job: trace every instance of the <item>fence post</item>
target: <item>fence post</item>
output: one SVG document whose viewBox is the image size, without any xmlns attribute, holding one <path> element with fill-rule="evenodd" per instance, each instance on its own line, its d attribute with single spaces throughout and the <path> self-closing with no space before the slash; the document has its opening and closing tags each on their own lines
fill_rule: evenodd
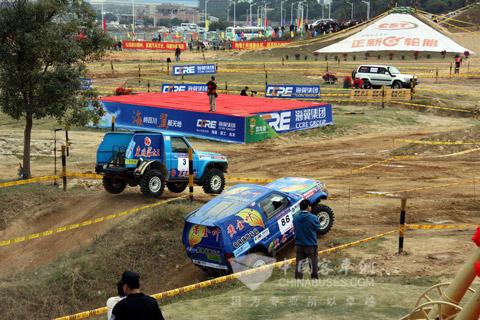
<svg viewBox="0 0 480 320">
<path fill-rule="evenodd" d="M 269 84 L 268 83 L 268 72 L 269 71 L 265 70 L 265 85 Z"/>
<path fill-rule="evenodd" d="M 66 154 L 68 158 L 69 155 L 69 144 L 70 146 L 69 140 L 68 129 L 65 130 L 66 146 Z"/>
<path fill-rule="evenodd" d="M 150 84 L 150 80 L 148 80 L 147 83 L 147 92 L 150 93 L 150 89 L 151 85 Z"/>
<path fill-rule="evenodd" d="M 188 151 L 189 159 L 189 193 L 190 201 L 193 202 L 193 198 L 194 182 L 193 160 L 193 149 L 191 148 L 189 148 L 189 153 Z"/>
<path fill-rule="evenodd" d="M 452 68 L 453 66 L 451 61 L 450 64 L 450 69 L 449 73 L 450 71 L 450 77 L 452 74 Z"/>
<path fill-rule="evenodd" d="M 66 191 L 67 189 L 67 185 L 66 166 L 66 146 L 64 145 L 63 144 L 61 148 L 62 166 L 62 171 L 63 187 L 63 191 Z"/>
<path fill-rule="evenodd" d="M 439 70 L 440 69 L 436 68 L 435 81 L 435 83 L 438 83 L 438 80 Z"/>
<path fill-rule="evenodd" d="M 401 202 L 401 208 L 400 219 L 399 238 L 399 243 L 398 254 L 403 254 L 404 244 L 405 222 L 406 220 L 406 205 L 407 199 L 402 197 Z"/>
<path fill-rule="evenodd" d="M 329 72 L 329 64 L 327 60 L 326 65 L 326 72 Z"/>
<path fill-rule="evenodd" d="M 166 74 L 169 75 L 170 73 L 170 63 L 171 62 L 167 61 L 167 67 Z"/>
<path fill-rule="evenodd" d="M 385 86 L 382 86 L 382 100 L 381 105 L 383 110 L 385 107 Z"/>
<path fill-rule="evenodd" d="M 228 95 L 228 83 L 226 80 L 225 85 L 225 91 Z"/>
<path fill-rule="evenodd" d="M 115 120 L 116 120 L 114 115 L 112 115 L 111 120 L 111 131 L 114 132 L 115 130 Z"/>
<path fill-rule="evenodd" d="M 140 82 L 141 74 L 141 66 L 139 63 L 138 68 L 138 74 L 139 80 Z"/>
<path fill-rule="evenodd" d="M 114 74 L 114 67 L 112 59 L 110 62 L 111 69 L 111 73 Z"/>
</svg>

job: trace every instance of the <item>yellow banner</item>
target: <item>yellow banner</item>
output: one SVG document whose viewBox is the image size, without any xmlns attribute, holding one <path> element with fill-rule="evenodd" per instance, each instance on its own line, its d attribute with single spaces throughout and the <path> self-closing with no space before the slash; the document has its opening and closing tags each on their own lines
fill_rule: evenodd
<svg viewBox="0 0 480 320">
<path fill-rule="evenodd" d="M 378 99 L 386 101 L 397 100 L 406 100 L 410 101 L 412 96 L 410 89 L 352 89 L 350 96 L 352 100 L 363 99 L 367 99 L 378 100 Z"/>
</svg>

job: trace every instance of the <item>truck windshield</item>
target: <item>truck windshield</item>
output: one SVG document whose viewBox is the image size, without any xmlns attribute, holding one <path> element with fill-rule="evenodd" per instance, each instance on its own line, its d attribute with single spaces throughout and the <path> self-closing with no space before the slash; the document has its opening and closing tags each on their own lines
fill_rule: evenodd
<svg viewBox="0 0 480 320">
<path fill-rule="evenodd" d="M 391 74 L 400 74 L 401 72 L 395 67 L 389 67 L 389 70 Z"/>
</svg>

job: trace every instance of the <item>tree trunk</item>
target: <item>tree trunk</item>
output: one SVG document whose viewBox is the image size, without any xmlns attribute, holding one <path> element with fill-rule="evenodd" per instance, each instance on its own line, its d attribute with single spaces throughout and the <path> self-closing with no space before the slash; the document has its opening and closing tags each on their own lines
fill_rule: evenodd
<svg viewBox="0 0 480 320">
<path fill-rule="evenodd" d="M 31 142 L 31 134 L 33 123 L 33 117 L 31 113 L 27 113 L 26 116 L 26 121 L 24 133 L 24 145 L 23 162 L 23 166 L 24 178 L 29 179 L 27 178 L 31 178 L 30 156 Z"/>
</svg>

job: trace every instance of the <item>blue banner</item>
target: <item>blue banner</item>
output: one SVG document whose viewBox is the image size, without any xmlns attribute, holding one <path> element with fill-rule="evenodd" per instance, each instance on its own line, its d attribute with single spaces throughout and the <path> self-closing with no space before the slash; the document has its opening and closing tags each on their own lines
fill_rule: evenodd
<svg viewBox="0 0 480 320">
<path fill-rule="evenodd" d="M 162 93 L 175 92 L 193 91 L 198 92 L 204 92 L 206 93 L 208 88 L 206 84 L 205 85 L 201 84 L 168 84 L 164 83 L 163 85 L 162 83 Z"/>
<path fill-rule="evenodd" d="M 269 85 L 269 83 L 266 87 L 266 92 L 265 97 L 272 98 L 288 98 L 311 99 L 316 99 L 320 98 L 320 86 L 304 85 Z"/>
<path fill-rule="evenodd" d="M 154 132 L 170 131 L 182 133 L 188 136 L 196 136 L 229 142 L 244 143 L 245 139 L 245 117 L 199 112 L 143 106 L 104 101 L 103 103 L 106 114 L 103 116 L 99 126 L 108 129 L 111 125 L 111 118 L 115 115 L 115 122 L 117 127 L 131 130 L 146 130 Z"/>
<path fill-rule="evenodd" d="M 322 106 L 314 106 L 301 109 L 274 112 L 262 113 L 261 117 L 266 120 L 269 125 L 278 133 L 282 133 L 300 130 L 310 129 L 333 124 L 333 111 L 331 105 L 324 105 Z"/>
<path fill-rule="evenodd" d="M 192 75 L 211 74 L 215 74 L 216 72 L 216 65 L 214 64 L 200 64 L 198 65 L 177 65 L 173 66 L 172 73 L 172 75 L 176 76 L 187 75 Z"/>
</svg>

